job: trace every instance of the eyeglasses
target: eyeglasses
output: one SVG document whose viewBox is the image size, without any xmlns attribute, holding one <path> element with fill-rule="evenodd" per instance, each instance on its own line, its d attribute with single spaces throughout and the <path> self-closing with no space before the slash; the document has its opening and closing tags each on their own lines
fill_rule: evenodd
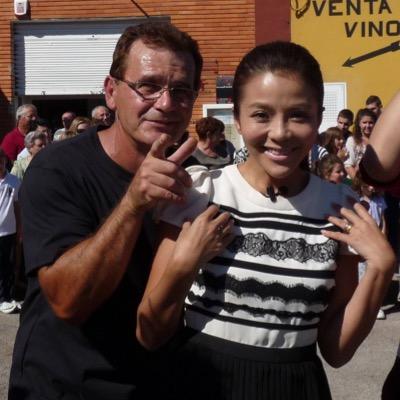
<svg viewBox="0 0 400 400">
<path fill-rule="evenodd" d="M 155 101 L 161 97 L 164 92 L 168 91 L 172 99 L 177 102 L 184 103 L 189 103 L 193 101 L 197 96 L 198 92 L 192 89 L 180 86 L 172 87 L 165 87 L 161 85 L 150 82 L 146 82 L 140 81 L 132 82 L 124 79 L 114 78 L 128 85 L 130 89 L 131 89 L 145 101 Z"/>
</svg>

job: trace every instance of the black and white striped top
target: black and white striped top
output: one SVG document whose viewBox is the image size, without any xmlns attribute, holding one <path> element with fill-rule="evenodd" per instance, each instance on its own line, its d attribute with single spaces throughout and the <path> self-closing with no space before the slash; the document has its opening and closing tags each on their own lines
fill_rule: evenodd
<svg viewBox="0 0 400 400">
<path fill-rule="evenodd" d="M 235 238 L 224 252 L 202 267 L 190 290 L 185 302 L 185 322 L 187 326 L 212 336 L 244 344 L 270 348 L 287 348 L 307 346 L 315 342 L 317 337 L 317 328 L 321 313 L 326 309 L 329 296 L 335 285 L 336 258 L 338 254 L 351 254 L 350 249 L 323 236 L 319 230 L 331 226 L 325 218 L 335 212 L 331 209 L 332 202 L 349 206 L 345 196 L 356 197 L 347 186 L 332 184 L 312 175 L 306 188 L 299 194 L 291 198 L 277 197 L 277 201 L 273 202 L 250 186 L 233 164 L 221 170 L 209 171 L 201 167 L 188 168 L 194 183 L 188 194 L 187 207 L 169 206 L 161 212 L 161 219 L 179 227 L 185 219 L 195 217 L 211 203 L 219 204 L 222 210 L 230 211 L 235 221 Z"/>
</svg>

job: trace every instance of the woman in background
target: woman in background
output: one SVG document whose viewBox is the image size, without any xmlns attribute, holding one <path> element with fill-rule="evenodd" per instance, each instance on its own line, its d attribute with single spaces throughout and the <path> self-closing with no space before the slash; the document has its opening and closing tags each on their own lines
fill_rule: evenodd
<svg viewBox="0 0 400 400">
<path fill-rule="evenodd" d="M 91 120 L 89 118 L 81 116 L 77 116 L 79 117 L 75 117 L 70 126 L 68 130 L 67 130 L 60 136 L 60 140 L 66 139 L 77 135 L 82 133 L 89 128 L 92 124 Z"/>
<path fill-rule="evenodd" d="M 48 141 L 47 134 L 42 132 L 36 131 L 32 131 L 27 134 L 24 139 L 24 145 L 28 152 L 28 156 L 17 159 L 14 163 L 12 168 L 11 173 L 16 176 L 21 180 L 22 180 L 26 170 L 34 156 L 43 148 L 47 145 Z"/>
<path fill-rule="evenodd" d="M 352 180 L 358 170 L 358 165 L 364 153 L 377 118 L 375 113 L 366 108 L 358 111 L 355 121 L 353 135 L 348 138 L 346 142 L 346 148 L 348 152 L 348 157 L 344 162 L 347 173 Z"/>
<path fill-rule="evenodd" d="M 197 148 L 185 163 L 185 166 L 196 165 L 202 165 L 210 169 L 215 169 L 223 167 L 233 163 L 233 153 L 229 151 L 225 143 L 221 144 L 221 139 L 225 137 L 223 135 L 225 128 L 223 122 L 213 117 L 204 117 L 196 122 L 196 132 L 198 136 L 198 141 Z"/>
</svg>

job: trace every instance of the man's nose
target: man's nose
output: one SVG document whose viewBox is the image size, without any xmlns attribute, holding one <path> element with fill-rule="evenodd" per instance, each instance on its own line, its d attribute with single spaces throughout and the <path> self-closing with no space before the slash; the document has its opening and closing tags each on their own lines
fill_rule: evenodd
<svg viewBox="0 0 400 400">
<path fill-rule="evenodd" d="M 164 110 L 168 110 L 174 107 L 174 101 L 171 94 L 169 90 L 163 90 L 160 97 L 156 100 L 155 105 L 156 108 Z"/>
</svg>

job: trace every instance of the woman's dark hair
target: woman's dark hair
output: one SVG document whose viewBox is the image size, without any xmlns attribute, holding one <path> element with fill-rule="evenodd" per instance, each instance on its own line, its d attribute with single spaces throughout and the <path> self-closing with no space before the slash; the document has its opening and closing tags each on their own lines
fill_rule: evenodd
<svg viewBox="0 0 400 400">
<path fill-rule="evenodd" d="M 315 169 L 315 173 L 320 177 L 323 179 L 327 179 L 327 178 L 332 172 L 336 164 L 340 164 L 344 166 L 343 162 L 337 155 L 333 154 L 329 154 L 325 156 L 322 159 L 317 161 Z"/>
<path fill-rule="evenodd" d="M 354 124 L 353 133 L 354 140 L 356 144 L 361 144 L 362 140 L 362 134 L 360 126 L 360 122 L 363 117 L 367 116 L 370 117 L 376 124 L 377 118 L 377 117 L 375 113 L 369 109 L 365 108 L 364 108 L 362 109 L 361 109 L 357 112 Z"/>
<path fill-rule="evenodd" d="M 297 44 L 289 42 L 278 41 L 257 46 L 244 56 L 236 70 L 233 85 L 233 100 L 234 108 L 233 110 L 235 117 L 238 117 L 241 98 L 244 85 L 254 76 L 261 73 L 270 72 L 283 72 L 291 74 L 298 74 L 313 91 L 322 116 L 323 106 L 324 88 L 322 75 L 319 64 L 307 49 Z"/>
<path fill-rule="evenodd" d="M 335 139 L 344 139 L 343 133 L 339 128 L 335 127 L 330 127 L 323 133 L 324 141 L 322 145 L 323 145 L 330 154 L 337 154 L 337 149 L 335 145 Z"/>
<path fill-rule="evenodd" d="M 216 135 L 222 134 L 224 132 L 225 126 L 223 122 L 213 117 L 204 117 L 197 121 L 195 126 L 196 132 L 200 141 L 204 141 L 211 136 Z"/>
</svg>

